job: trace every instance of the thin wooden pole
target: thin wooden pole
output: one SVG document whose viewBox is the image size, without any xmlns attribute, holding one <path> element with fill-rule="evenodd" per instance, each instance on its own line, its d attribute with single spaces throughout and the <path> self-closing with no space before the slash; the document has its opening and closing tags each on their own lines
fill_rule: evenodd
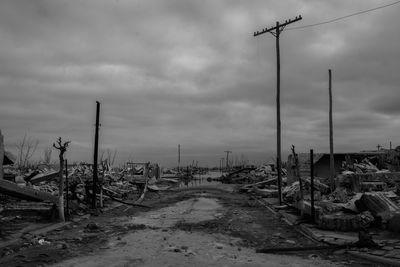
<svg viewBox="0 0 400 267">
<path fill-rule="evenodd" d="M 314 170 L 313 153 L 313 149 L 311 149 L 310 152 L 310 170 L 311 188 L 311 215 L 312 221 L 314 224 L 315 220 L 315 210 L 314 193 Z"/>
<path fill-rule="evenodd" d="M 329 70 L 329 130 L 330 150 L 330 184 L 331 190 L 332 192 L 335 188 L 335 175 L 334 156 L 333 137 L 333 124 L 332 105 L 332 72 L 330 68 Z"/>
<path fill-rule="evenodd" d="M 65 168 L 66 184 L 66 214 L 69 215 L 69 198 L 68 194 L 69 190 L 68 171 L 68 162 L 66 158 L 65 161 Z"/>
<path fill-rule="evenodd" d="M 3 163 L 4 159 L 5 152 L 4 147 L 4 137 L 1 132 L 1 129 L 0 132 L 0 180 L 3 179 L 4 179 Z"/>
<path fill-rule="evenodd" d="M 277 68 L 277 83 L 276 102 L 277 124 L 277 157 L 278 187 L 278 193 L 279 203 L 281 206 L 282 202 L 282 191 L 281 162 L 281 126 L 280 105 L 280 55 L 279 36 L 280 38 L 279 22 L 276 22 L 276 46 Z"/>
<path fill-rule="evenodd" d="M 96 208 L 96 195 L 98 179 L 98 146 L 99 126 L 99 122 L 100 106 L 100 102 L 96 100 L 96 119 L 95 134 L 94 153 L 93 174 L 93 178 L 92 197 L 92 208 Z"/>
</svg>

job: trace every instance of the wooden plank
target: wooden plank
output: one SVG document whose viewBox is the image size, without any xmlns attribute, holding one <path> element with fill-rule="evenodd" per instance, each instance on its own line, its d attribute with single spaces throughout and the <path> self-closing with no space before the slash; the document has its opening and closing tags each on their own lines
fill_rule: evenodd
<svg viewBox="0 0 400 267">
<path fill-rule="evenodd" d="M 6 180 L 0 180 L 0 193 L 1 193 L 18 198 L 26 200 L 35 201 L 49 201 L 57 204 L 57 197 L 54 196 L 48 193 L 26 187 L 21 187 L 14 183 Z"/>
</svg>

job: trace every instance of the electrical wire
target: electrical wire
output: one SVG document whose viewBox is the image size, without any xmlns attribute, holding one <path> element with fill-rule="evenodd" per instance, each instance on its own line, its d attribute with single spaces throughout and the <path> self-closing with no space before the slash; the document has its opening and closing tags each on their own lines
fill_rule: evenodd
<svg viewBox="0 0 400 267">
<path fill-rule="evenodd" d="M 285 30 L 294 30 L 301 29 L 318 26 L 320 25 L 332 23 L 340 20 L 366 13 L 380 9 L 395 5 L 400 3 L 400 1 L 396 1 L 388 4 L 365 10 L 354 13 L 340 17 L 325 21 L 317 23 L 301 26 L 288 28 Z"/>
</svg>

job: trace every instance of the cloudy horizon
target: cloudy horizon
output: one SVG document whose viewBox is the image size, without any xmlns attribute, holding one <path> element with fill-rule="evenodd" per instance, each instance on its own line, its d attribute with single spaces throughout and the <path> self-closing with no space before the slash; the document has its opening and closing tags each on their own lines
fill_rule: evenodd
<svg viewBox="0 0 400 267">
<path fill-rule="evenodd" d="M 67 154 L 69 161 L 92 161 L 96 100 L 101 103 L 100 150 L 118 150 L 116 162 L 122 163 L 128 160 L 157 162 L 164 166 L 177 165 L 177 146 L 181 145 L 182 166 L 196 161 L 202 166 L 217 166 L 226 149 L 233 151 L 233 157 L 244 156 L 256 164 L 271 161 L 276 151 L 276 67 L 275 38 L 269 34 L 253 37 L 253 32 L 299 15 L 304 18 L 292 27 L 321 22 L 394 2 L 379 0 L 330 1 L 290 0 L 286 1 L 194 0 L 147 1 L 131 0 L 87 0 L 73 1 L 59 0 L 15 1 L 9 0 L 0 2 L 0 128 L 5 138 L 6 149 L 13 150 L 13 145 L 26 134 L 40 142 L 35 157 L 40 158 L 44 148 L 51 145 L 59 137 L 72 141 Z M 317 152 L 329 152 L 328 103 L 328 68 L 333 71 L 334 144 L 337 152 L 373 150 L 379 145 L 388 148 L 391 141 L 394 146 L 400 145 L 400 121 L 399 88 L 400 76 L 397 72 L 400 63 L 399 34 L 400 21 L 397 17 L 400 5 L 392 6 L 327 24 L 301 29 L 285 29 L 281 36 L 281 100 L 283 161 L 294 143 L 298 152 L 306 152 L 312 148 Z M 58 158 L 53 150 L 53 159 Z"/>
</svg>

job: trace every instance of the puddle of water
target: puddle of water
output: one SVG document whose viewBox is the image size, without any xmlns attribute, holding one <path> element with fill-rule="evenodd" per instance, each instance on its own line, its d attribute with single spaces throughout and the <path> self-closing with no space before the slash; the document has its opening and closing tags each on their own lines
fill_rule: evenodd
<svg viewBox="0 0 400 267">
<path fill-rule="evenodd" d="M 127 224 L 143 224 L 147 226 L 152 227 L 168 228 L 173 226 L 179 222 L 192 223 L 196 223 L 209 220 L 212 220 L 221 215 L 220 211 L 222 207 L 216 199 L 201 197 L 179 202 L 172 206 L 149 212 L 145 213 L 140 216 L 133 217 Z"/>
<path fill-rule="evenodd" d="M 214 179 L 221 177 L 221 173 L 219 172 L 209 172 L 209 173 L 201 175 L 196 175 L 190 180 L 182 180 L 179 184 L 178 186 L 181 188 L 186 188 L 199 186 L 210 185 L 214 185 L 221 184 L 221 182 Z"/>
</svg>

